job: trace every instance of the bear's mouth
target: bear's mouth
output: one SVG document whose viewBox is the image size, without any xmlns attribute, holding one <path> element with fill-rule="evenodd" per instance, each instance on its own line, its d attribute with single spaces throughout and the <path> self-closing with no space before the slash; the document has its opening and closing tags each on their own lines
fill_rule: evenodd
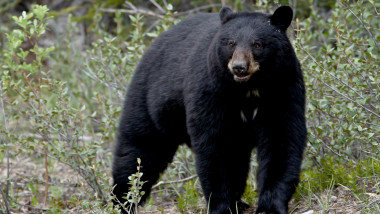
<svg viewBox="0 0 380 214">
<path fill-rule="evenodd" d="M 236 74 L 236 72 L 233 76 L 235 81 L 240 82 L 245 82 L 249 80 L 252 74 L 248 73 L 240 74 Z"/>
</svg>

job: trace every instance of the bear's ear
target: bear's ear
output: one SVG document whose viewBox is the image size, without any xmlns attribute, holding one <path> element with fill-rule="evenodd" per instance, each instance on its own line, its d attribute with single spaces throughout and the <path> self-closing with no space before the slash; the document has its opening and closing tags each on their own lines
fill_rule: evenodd
<svg viewBox="0 0 380 214">
<path fill-rule="evenodd" d="M 293 12 L 291 8 L 288 6 L 282 6 L 278 8 L 277 8 L 273 14 L 270 18 L 271 24 L 278 27 L 279 28 L 284 31 L 290 26 L 293 16 Z"/>
<path fill-rule="evenodd" d="M 229 14 L 230 16 L 233 12 L 231 8 L 227 7 L 223 7 L 220 11 L 219 14 L 220 18 L 223 24 L 224 23 L 227 21 L 228 21 Z"/>
</svg>

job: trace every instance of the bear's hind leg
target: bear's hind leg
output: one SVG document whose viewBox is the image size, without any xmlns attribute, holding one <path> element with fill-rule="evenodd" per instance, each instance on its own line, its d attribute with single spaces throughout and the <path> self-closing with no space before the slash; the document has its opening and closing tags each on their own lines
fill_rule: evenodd
<svg viewBox="0 0 380 214">
<path fill-rule="evenodd" d="M 137 158 L 141 158 L 141 168 L 140 170 L 143 174 L 141 181 L 145 182 L 140 191 L 144 191 L 145 193 L 142 197 L 140 204 L 144 203 L 151 191 L 151 187 L 158 179 L 161 172 L 163 172 L 171 161 L 178 147 L 178 144 L 173 143 L 161 136 L 153 136 L 141 138 L 137 141 L 129 141 L 119 140 L 115 149 L 113 165 L 113 175 L 115 187 L 113 191 L 119 201 L 114 201 L 115 205 L 127 201 L 123 198 L 128 193 L 130 186 L 128 177 L 137 172 Z"/>
</svg>

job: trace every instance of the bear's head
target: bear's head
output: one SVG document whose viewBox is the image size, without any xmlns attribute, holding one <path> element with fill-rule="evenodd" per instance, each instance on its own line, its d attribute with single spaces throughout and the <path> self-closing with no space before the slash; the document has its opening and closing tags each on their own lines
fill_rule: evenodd
<svg viewBox="0 0 380 214">
<path fill-rule="evenodd" d="M 274 70 L 273 65 L 286 66 L 288 56 L 294 53 L 290 43 L 286 35 L 286 30 L 291 23 L 293 14 L 292 9 L 287 6 L 281 6 L 271 15 L 259 13 L 247 13 L 249 12 L 234 13 L 231 9 L 226 7 L 222 8 L 219 14 L 221 23 L 220 28 L 214 39 L 215 55 L 218 59 L 218 64 L 227 71 L 229 78 L 232 77 L 235 82 L 248 82 L 256 73 L 267 72 L 266 70 Z"/>
</svg>

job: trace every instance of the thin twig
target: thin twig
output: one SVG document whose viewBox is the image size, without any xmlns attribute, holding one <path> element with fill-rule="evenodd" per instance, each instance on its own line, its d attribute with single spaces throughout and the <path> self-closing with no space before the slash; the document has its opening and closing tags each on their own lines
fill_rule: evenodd
<svg viewBox="0 0 380 214">
<path fill-rule="evenodd" d="M 105 68 L 105 72 L 109 74 L 109 75 L 112 76 L 113 81 L 114 79 L 114 84 L 115 84 L 119 92 L 121 88 L 123 92 L 127 89 L 122 87 L 124 86 L 123 85 L 115 75 L 114 72 L 111 71 L 109 67 L 110 66 L 105 65 L 105 63 L 101 60 L 100 61 L 101 65 Z M 101 49 L 100 48 L 98 52 L 99 54 L 101 59 L 104 59 L 103 58 L 103 53 Z"/>
<path fill-rule="evenodd" d="M 165 16 L 146 9 L 138 8 L 131 4 L 128 4 L 131 9 L 120 9 L 104 8 L 100 8 L 99 11 L 110 13 L 121 12 L 119 13 L 136 14 L 141 14 L 143 15 L 156 17 L 160 19 L 163 19 L 164 17 Z M 208 4 L 210 5 L 206 5 L 194 8 L 186 11 L 180 12 L 173 14 L 174 18 L 175 17 L 185 16 L 203 10 L 210 8 L 223 6 L 222 5 L 222 4 Z M 166 13 L 167 12 L 163 13 L 166 14 Z"/>
<path fill-rule="evenodd" d="M 127 1 L 126 0 L 125 5 L 127 8 L 131 8 L 132 10 L 136 10 L 136 8 L 131 2 Z"/>
<path fill-rule="evenodd" d="M 338 156 L 343 158 L 347 161 L 352 161 L 355 165 L 356 163 L 357 162 L 348 158 L 344 155 L 341 154 L 337 152 L 328 145 L 321 139 L 319 139 L 322 143 L 327 148 L 332 152 Z M 313 134 L 311 135 L 316 138 L 318 138 Z"/>
<path fill-rule="evenodd" d="M 135 10 L 127 9 L 118 9 L 104 8 L 100 8 L 99 11 L 110 13 L 121 12 L 119 13 L 136 14 L 140 14 L 144 15 L 151 16 L 162 19 L 164 18 L 164 16 L 156 13 L 152 11 L 144 9 L 139 8 L 133 9 Z"/>
<path fill-rule="evenodd" d="M 107 201 L 104 195 L 100 185 L 99 184 L 97 180 L 97 178 L 95 174 L 95 170 L 94 172 L 93 168 L 91 168 L 91 172 L 93 177 L 93 180 L 96 186 L 97 190 L 97 192 L 102 201 L 102 205 L 105 206 L 107 203 Z"/>
<path fill-rule="evenodd" d="M 43 185 L 47 182 L 44 180 L 33 177 L 31 179 L 25 180 L 21 180 L 23 181 L 17 180 L 20 178 L 14 178 L 10 180 L 13 181 L 16 186 L 20 187 L 20 186 L 24 188 L 27 184 L 34 182 L 34 183 L 43 184 Z M 73 187 L 80 187 L 81 184 L 79 183 L 73 182 L 75 183 L 67 182 L 61 182 L 55 181 L 51 181 L 50 180 L 49 185 L 56 186 Z M 6 183 L 0 182 L 0 185 L 2 185 Z"/>
<path fill-rule="evenodd" d="M 354 100 L 352 99 L 340 92 L 339 91 L 328 84 L 322 81 L 323 84 L 328 87 L 341 96 L 350 101 L 358 105 L 364 109 L 371 113 L 377 117 L 380 118 L 380 116 L 371 110 L 362 105 L 358 103 Z"/>
<path fill-rule="evenodd" d="M 10 163 L 9 161 L 10 157 L 9 152 L 9 148 L 8 133 L 7 120 L 4 107 L 3 94 L 2 84 L 0 81 L 0 103 L 1 105 L 4 122 L 4 128 L 7 134 L 5 137 L 6 149 L 6 154 L 7 170 L 6 175 L 7 179 L 5 193 L 5 197 L 3 194 L 3 196 L 7 211 L 8 214 L 9 212 L 8 202 L 10 183 L 9 179 L 10 175 Z"/>
<path fill-rule="evenodd" d="M 158 183 L 154 185 L 153 185 L 152 189 L 157 188 L 162 185 L 171 184 L 177 183 L 181 183 L 186 181 L 191 180 L 196 177 L 198 176 L 196 175 L 192 175 L 192 176 L 182 179 L 173 181 L 169 181 L 167 182 L 161 181 Z"/>
<path fill-rule="evenodd" d="M 325 69 L 305 48 L 301 45 L 301 49 L 307 54 L 309 55 L 309 56 L 317 66 L 321 68 L 324 72 L 328 73 L 329 75 L 333 77 L 340 82 L 352 90 L 356 92 L 354 89 L 344 82 L 330 72 Z M 323 84 L 331 89 L 346 99 L 358 105 L 367 111 L 371 113 L 377 117 L 380 118 L 380 115 L 379 115 L 370 109 L 362 105 L 354 100 L 343 94 L 336 89 L 326 83 L 322 81 Z"/>
<path fill-rule="evenodd" d="M 94 171 L 92 167 L 91 168 L 85 160 L 84 160 L 80 154 L 77 154 L 77 157 L 79 157 L 79 159 L 83 164 L 83 165 L 89 169 L 91 169 L 91 175 L 89 175 L 91 179 L 94 184 L 90 184 L 90 182 L 84 177 L 87 182 L 93 189 L 98 195 L 101 199 L 102 201 L 102 205 L 106 205 L 107 203 L 106 199 L 105 198 L 102 190 L 98 182 Z M 96 186 L 93 186 L 94 185 Z"/>
<path fill-rule="evenodd" d="M 163 4 L 164 4 L 167 9 L 168 7 L 168 5 L 166 0 L 163 0 Z"/>
<path fill-rule="evenodd" d="M 114 202 L 115 200 L 121 207 L 124 211 L 127 211 L 127 209 L 122 202 L 119 201 L 119 200 L 113 192 L 112 190 L 111 192 L 111 196 L 115 197 L 114 198 Z"/>
<path fill-rule="evenodd" d="M 48 163 L 47 150 L 46 145 L 43 145 L 44 153 L 45 175 L 45 181 L 46 179 L 45 187 L 44 204 L 46 207 L 48 200 L 49 184 L 49 176 Z"/>
<path fill-rule="evenodd" d="M 377 16 L 378 14 L 379 16 L 379 12 L 377 10 L 375 5 L 373 5 L 375 4 L 370 1 L 368 1 L 373 7 Z"/>
<path fill-rule="evenodd" d="M 82 141 L 89 142 L 93 141 L 95 139 L 91 136 L 81 136 L 81 137 L 76 140 L 78 140 Z M 28 137 L 38 139 L 44 139 L 44 137 L 39 134 L 35 134 L 29 133 L 31 134 L 24 134 L 25 137 Z M 60 140 L 60 138 L 57 135 L 57 137 L 53 137 L 45 138 L 49 141 L 54 140 L 58 140 L 69 141 L 69 139 L 65 139 L 65 138 L 62 139 L 62 135 Z M 51 128 L 50 125 L 49 127 Z"/>
<path fill-rule="evenodd" d="M 150 32 L 154 29 L 155 29 L 157 25 L 162 21 L 160 20 L 155 20 L 146 30 L 143 34 L 145 35 L 149 32 Z"/>
<path fill-rule="evenodd" d="M 150 0 L 151 3 L 158 8 L 161 12 L 165 14 L 166 12 L 156 1 L 152 0 Z"/>
<path fill-rule="evenodd" d="M 78 166 L 75 166 L 68 162 L 66 162 L 61 159 L 51 155 L 47 154 L 47 156 L 56 160 L 71 167 L 74 170 L 82 177 L 89 187 L 90 186 L 93 190 L 94 192 L 98 193 L 102 200 L 103 204 L 107 203 L 106 202 L 105 198 L 99 184 L 98 184 L 95 176 L 93 170 L 92 172 L 93 174 L 90 175 L 87 171 L 83 169 Z M 77 156 L 79 156 L 78 160 L 82 162 L 87 168 L 91 168 L 89 166 L 78 153 Z M 94 182 L 88 180 L 88 176 L 92 176 L 95 177 L 95 183 L 96 187 L 94 187 L 94 185 L 90 182 Z M 35 151 L 41 154 L 46 154 L 42 151 L 37 151 L 39 150 Z M 46 141 L 49 141 L 49 139 L 46 139 Z M 50 143 L 51 145 L 51 142 L 47 142 Z"/>
<path fill-rule="evenodd" d="M 208 9 L 209 8 L 220 7 L 223 5 L 221 4 L 215 3 L 217 4 L 211 4 L 198 7 L 185 11 L 176 13 L 176 14 L 173 15 L 176 16 L 176 17 L 190 14 L 201 11 L 202 10 Z"/>
<path fill-rule="evenodd" d="M 349 58 L 348 56 L 346 60 L 347 60 L 347 61 L 356 71 L 362 78 L 363 79 L 366 81 L 367 85 L 368 86 L 373 90 L 375 90 L 370 82 L 368 82 L 368 78 L 367 78 L 364 76 L 363 75 L 357 67 Z M 373 107 L 374 109 L 376 108 L 372 106 L 372 104 L 370 104 L 372 108 Z M 348 55 L 344 52 L 344 53 L 346 56 Z M 376 99 L 379 101 L 380 101 L 378 98 Z"/>
<path fill-rule="evenodd" d="M 51 209 L 45 208 L 35 207 L 25 204 L 20 203 L 15 200 L 12 200 L 13 202 L 21 206 L 26 207 L 30 209 L 37 210 L 48 211 Z"/>
<path fill-rule="evenodd" d="M 325 111 L 318 106 L 311 103 L 317 110 L 323 114 L 327 114 L 329 117 L 339 120 L 343 122 L 349 122 L 349 120 L 342 118 L 336 117 L 338 116 L 333 115 L 330 113 Z M 380 125 L 363 121 L 357 121 L 358 124 L 361 124 L 369 126 L 373 126 L 380 127 Z M 315 89 L 310 89 L 315 92 L 319 91 Z M 337 96 L 333 96 L 336 98 L 337 98 Z"/>
<path fill-rule="evenodd" d="M 345 4 L 342 4 L 345 8 L 349 10 L 361 24 L 365 29 L 368 33 L 371 38 L 374 42 L 378 50 L 379 49 L 380 49 L 377 41 L 374 37 L 370 31 L 359 17 Z"/>
<path fill-rule="evenodd" d="M 124 93 L 123 95 L 120 89 L 117 84 L 112 84 L 112 85 L 107 82 L 104 81 L 98 78 L 98 77 L 90 67 L 88 60 L 86 60 L 87 71 L 85 70 L 84 69 L 84 73 L 91 78 L 97 81 L 98 81 L 108 88 L 110 88 L 117 93 L 117 94 L 121 100 L 124 98 Z M 91 56 L 91 60 L 97 61 L 96 60 L 96 59 L 92 57 Z M 104 65 L 103 63 L 102 65 Z"/>
<path fill-rule="evenodd" d="M 301 49 L 308 54 L 311 58 L 319 67 L 323 69 L 323 71 L 327 73 L 335 79 L 339 81 L 339 82 L 343 84 L 355 93 L 360 97 L 362 98 L 364 97 L 348 84 L 343 81 L 327 70 L 318 62 L 317 61 L 306 49 L 305 50 L 303 46 L 301 46 Z"/>
<path fill-rule="evenodd" d="M 6 209 L 6 213 L 9 214 L 10 213 L 8 201 L 6 194 L 4 194 L 3 189 L 0 184 L 0 190 L 2 197 L 3 197 Z"/>
</svg>

